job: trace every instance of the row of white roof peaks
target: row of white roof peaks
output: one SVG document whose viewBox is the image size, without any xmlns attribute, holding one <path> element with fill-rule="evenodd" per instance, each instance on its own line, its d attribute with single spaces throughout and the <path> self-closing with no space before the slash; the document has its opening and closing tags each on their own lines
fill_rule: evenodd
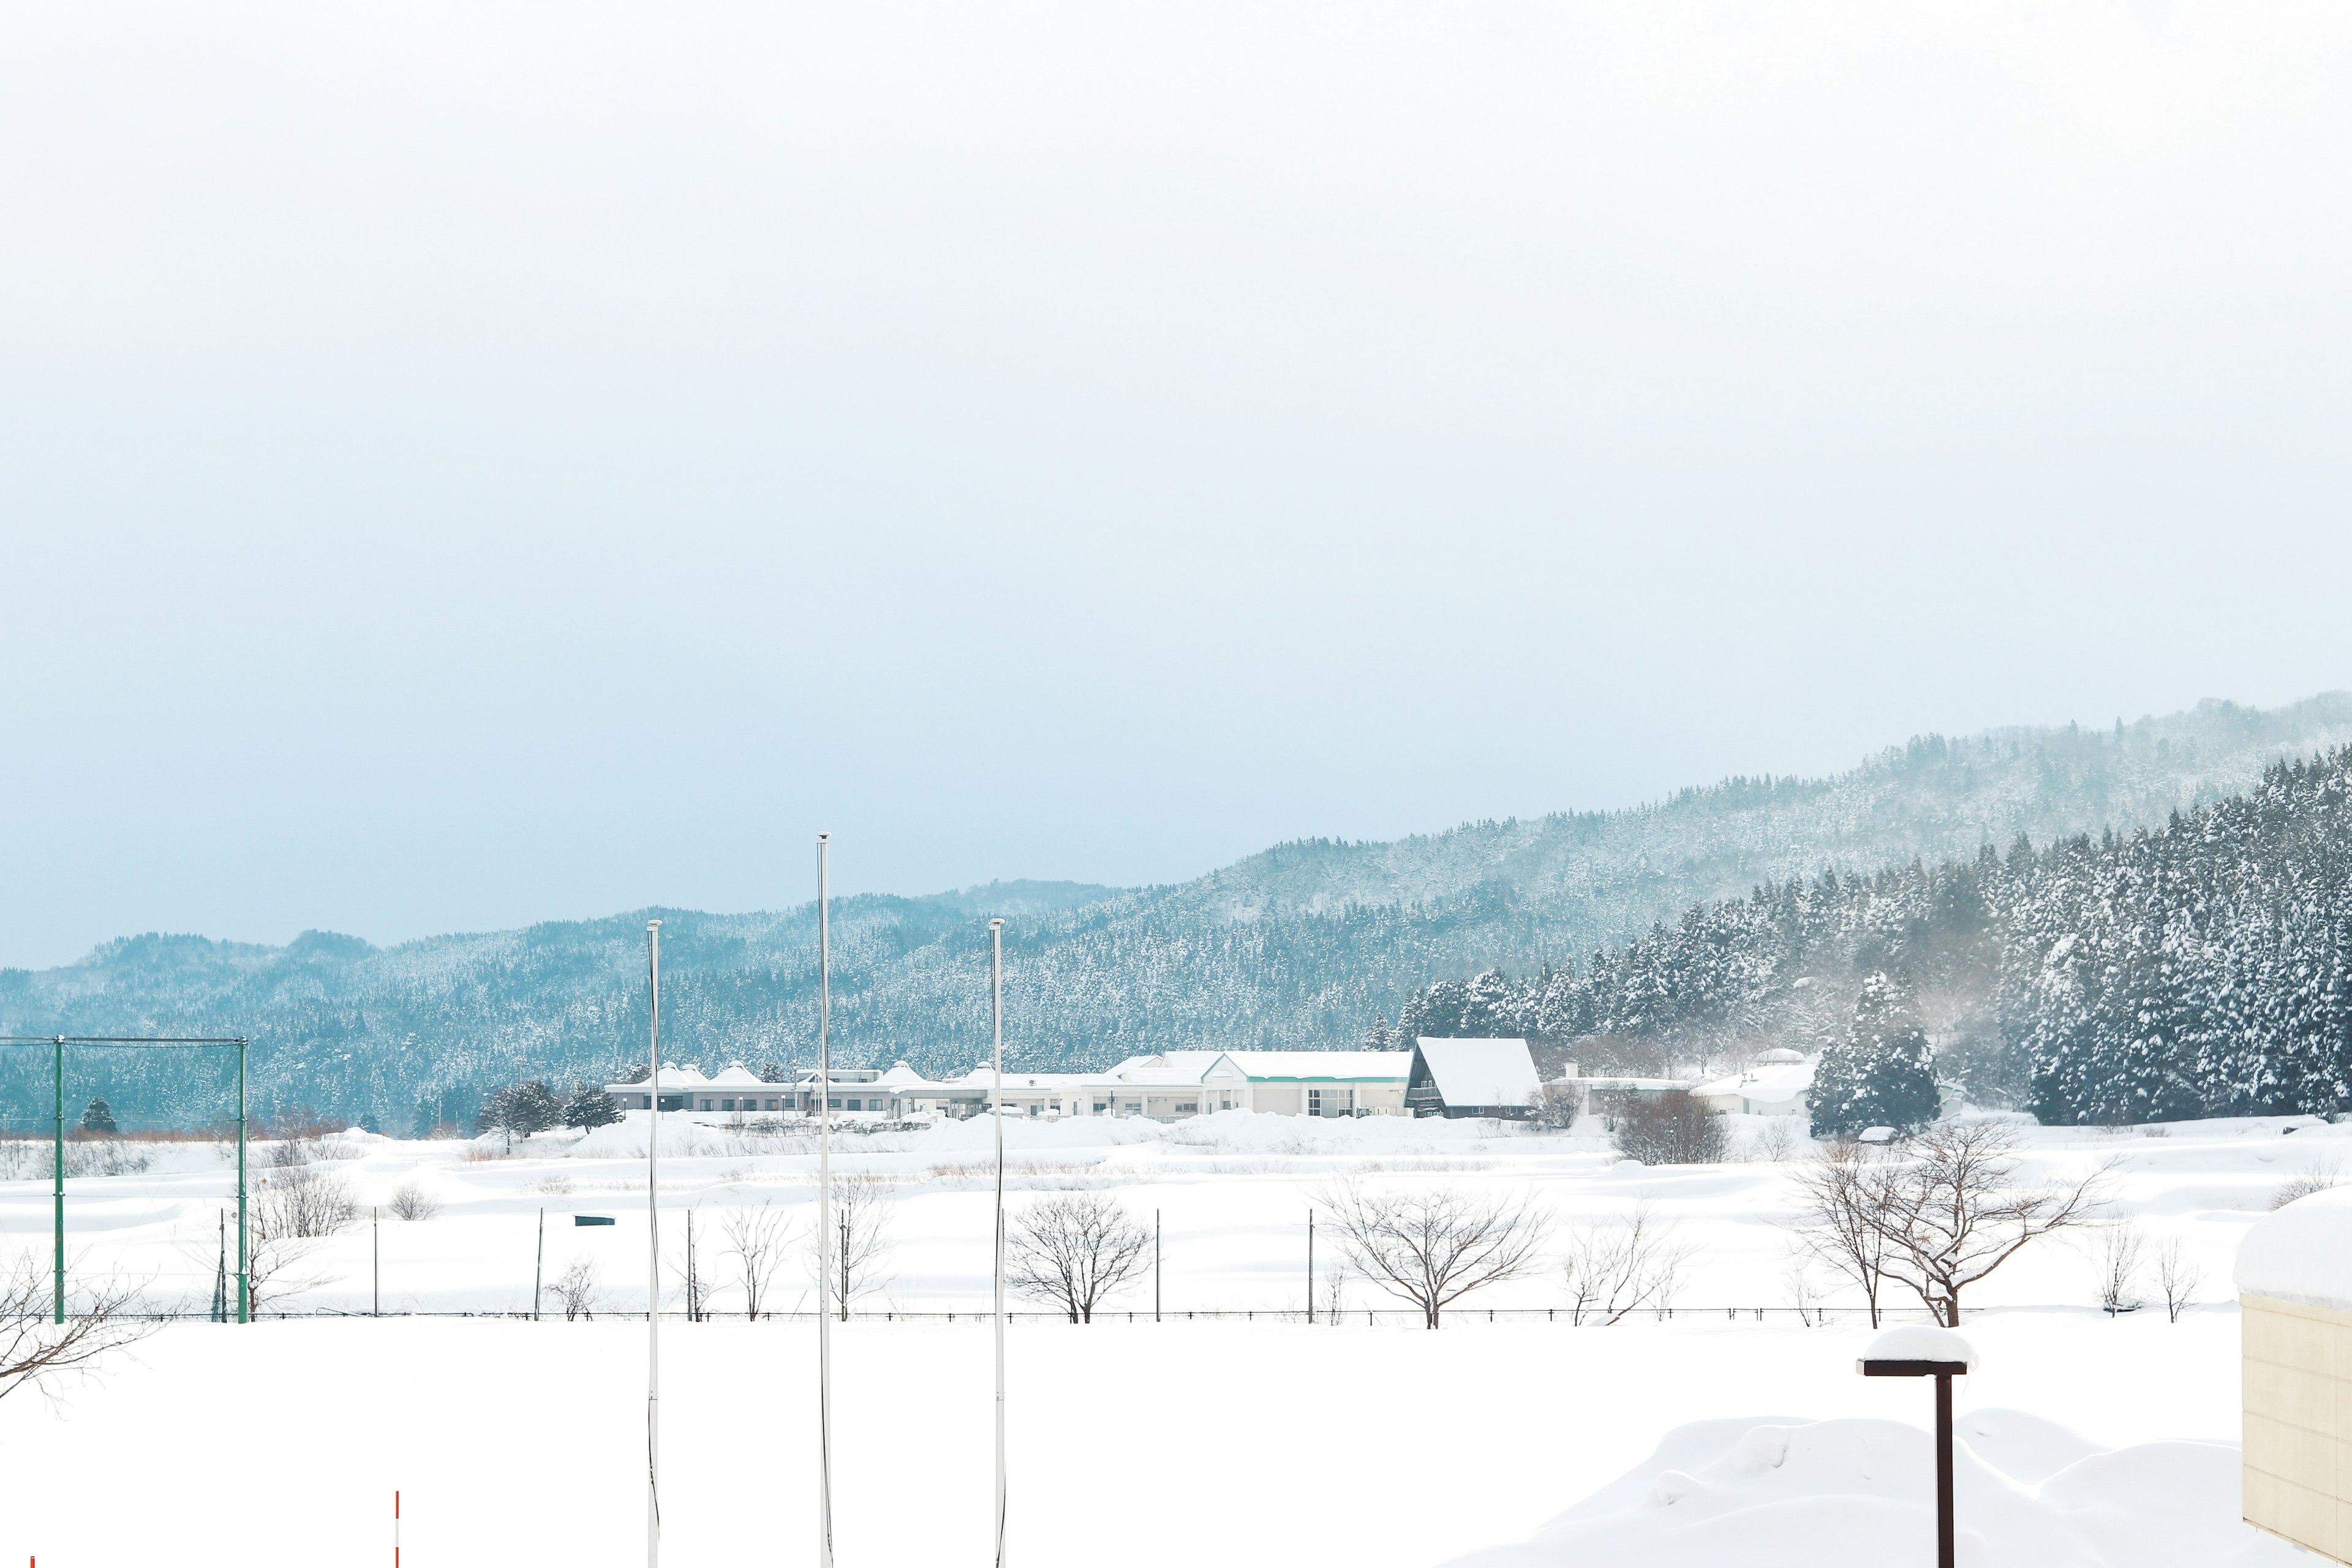
<svg viewBox="0 0 2352 1568">
<path fill-rule="evenodd" d="M 1113 1067 L 1095 1072 L 1007 1072 L 1007 1080 L 1028 1086 L 1108 1081 L 1136 1085 L 1192 1086 L 1216 1076 L 1275 1081 L 1402 1081 L 1408 1075 L 1412 1052 L 1397 1050 L 1200 1050 L 1170 1051 L 1130 1057 Z M 657 1077 L 660 1090 L 761 1086 L 766 1081 L 737 1061 L 709 1077 L 696 1065 L 664 1062 Z M 984 1061 L 957 1079 L 929 1080 L 903 1059 L 871 1082 L 885 1089 L 931 1084 L 981 1085 L 992 1079 L 992 1068 Z M 1511 1044 L 1525 1051 L 1524 1042 L 1432 1041 L 1424 1044 L 1445 1046 Z M 804 1083 L 814 1079 L 814 1068 L 796 1068 L 792 1081 Z"/>
</svg>

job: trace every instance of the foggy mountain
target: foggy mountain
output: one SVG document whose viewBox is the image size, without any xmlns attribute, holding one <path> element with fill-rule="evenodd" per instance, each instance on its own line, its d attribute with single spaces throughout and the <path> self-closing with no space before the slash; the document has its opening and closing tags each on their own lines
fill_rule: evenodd
<svg viewBox="0 0 2352 1568">
<path fill-rule="evenodd" d="M 1498 966 L 1517 973 L 1633 937 L 1696 905 L 1747 895 L 1759 881 L 1962 858 L 1992 846 L 2163 823 L 2171 814 L 2252 789 L 2268 763 L 2352 742 L 2352 695 L 2331 694 L 2267 711 L 2221 702 L 2111 728 L 2006 729 L 1960 740 L 1922 736 L 1827 778 L 1733 778 L 1633 809 L 1481 823 L 1386 843 L 1292 841 L 1188 882 L 1134 889 L 1015 881 L 929 897 L 856 896 L 833 908 L 835 1060 L 960 1072 L 980 1058 L 988 1038 L 985 918 L 1006 915 L 1008 1057 L 1031 1068 L 1101 1065 L 1137 1051 L 1183 1047 L 1348 1046 L 1432 982 Z M 717 1066 L 810 1060 L 816 1026 L 814 906 L 772 912 L 651 911 L 376 946 L 314 931 L 282 947 L 155 934 L 121 939 L 54 970 L 0 970 L 0 1032 L 250 1034 L 257 1113 L 310 1108 L 404 1131 L 425 1111 L 466 1116 L 484 1093 L 520 1076 L 593 1077 L 645 1048 L 645 921 L 663 919 L 665 1056 Z M 77 1056 L 67 1089 L 71 1107 L 103 1092 L 126 1125 L 205 1121 L 227 1113 L 233 1081 L 216 1061 L 175 1054 L 89 1051 Z M 16 1128 L 47 1112 L 47 1054 L 21 1049 L 0 1058 L 0 1110 Z"/>
</svg>

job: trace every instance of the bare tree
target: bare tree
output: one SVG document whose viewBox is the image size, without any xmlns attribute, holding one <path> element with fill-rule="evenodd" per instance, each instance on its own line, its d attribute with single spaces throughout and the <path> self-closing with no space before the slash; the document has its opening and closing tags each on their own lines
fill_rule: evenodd
<svg viewBox="0 0 2352 1568">
<path fill-rule="evenodd" d="M 1055 1302 L 1073 1322 L 1089 1322 L 1096 1307 L 1142 1271 L 1148 1260 L 1151 1234 L 1114 1201 L 1095 1192 L 1060 1194 L 1036 1202 L 1012 1217 L 1007 1233 L 1007 1283 L 1016 1293 Z"/>
<path fill-rule="evenodd" d="M 29 1252 L 0 1281 L 0 1398 L 28 1385 L 56 1398 L 60 1382 L 70 1375 L 90 1372 L 100 1358 L 144 1336 L 152 1326 L 133 1317 L 139 1300 L 135 1289 L 110 1279 L 83 1286 L 79 1298 L 69 1300 L 68 1321 L 61 1325 L 52 1321 L 55 1301 L 49 1271 Z"/>
<path fill-rule="evenodd" d="M 1792 1178 L 1804 1204 L 1798 1219 L 1798 1234 L 1804 1247 L 1833 1273 L 1857 1288 L 1864 1296 L 1874 1329 L 1880 1326 L 1886 1259 L 1893 1244 L 1885 1218 L 1893 1203 L 1891 1170 L 1882 1157 L 1864 1145 L 1843 1140 L 1822 1147 L 1815 1156 L 1799 1166 Z"/>
<path fill-rule="evenodd" d="M 767 1299 L 773 1277 L 787 1254 L 793 1229 L 786 1214 L 765 1202 L 756 1208 L 735 1208 L 725 1211 L 721 1221 L 730 1253 L 737 1259 L 745 1294 L 747 1318 L 757 1320 Z"/>
<path fill-rule="evenodd" d="M 1660 1310 L 1670 1305 L 1690 1250 L 1675 1239 L 1672 1224 L 1659 1221 L 1646 1198 L 1622 1220 L 1584 1221 L 1574 1227 L 1560 1259 L 1572 1324 L 1611 1326 L 1643 1307 Z"/>
<path fill-rule="evenodd" d="M 2136 1291 L 2144 1240 L 2137 1227 L 2126 1221 L 2100 1226 L 2096 1254 L 2098 1296 L 2101 1307 L 2112 1317 L 2138 1304 Z"/>
<path fill-rule="evenodd" d="M 1751 1157 L 1776 1163 L 1784 1163 L 1795 1152 L 1800 1141 L 1794 1116 L 1772 1116 L 1765 1119 L 1750 1144 Z"/>
<path fill-rule="evenodd" d="M 888 1233 L 892 1211 L 890 1197 L 896 1185 L 888 1177 L 874 1173 L 849 1173 L 835 1177 L 831 1205 L 834 1234 L 830 1238 L 829 1278 L 818 1281 L 823 1297 L 844 1321 L 856 1299 L 888 1285 L 891 1276 L 886 1271 L 892 1243 Z M 812 1245 L 811 1259 L 817 1255 Z"/>
<path fill-rule="evenodd" d="M 2177 1323 L 2181 1313 L 2189 1303 L 2203 1277 L 2202 1268 L 2189 1258 L 2181 1237 L 2168 1236 L 2157 1249 L 2155 1264 L 2157 1280 L 2165 1302 L 2168 1321 Z"/>
<path fill-rule="evenodd" d="M 1339 1322 L 1345 1308 L 1346 1287 L 1349 1277 L 1347 1268 L 1335 1267 L 1327 1270 L 1320 1283 L 1321 1309 L 1325 1324 L 1336 1326 Z"/>
<path fill-rule="evenodd" d="M 2016 1180 L 2014 1132 L 1999 1121 L 1975 1121 L 1936 1123 L 1910 1142 L 1901 1158 L 1886 1163 L 1885 1202 L 1874 1219 L 1890 1243 L 1884 1273 L 1912 1289 L 1946 1327 L 1958 1327 L 1963 1289 L 1985 1279 L 2032 1241 L 2054 1232 L 2080 1226 L 2095 1217 L 2115 1168 L 2111 1160 L 2074 1183 L 2026 1184 Z"/>
<path fill-rule="evenodd" d="M 1351 1268 L 1376 1287 L 1420 1310 L 1426 1328 L 1438 1328 L 1444 1310 L 1475 1290 L 1522 1277 L 1538 1268 L 1549 1220 L 1528 1197 L 1512 1198 L 1451 1186 L 1378 1192 L 1354 1178 L 1324 1192 L 1320 1205 L 1333 1215 L 1342 1251 Z"/>
<path fill-rule="evenodd" d="M 2321 1159 L 2309 1169 L 2291 1177 L 2275 1190 L 2269 1206 L 2273 1210 L 2282 1208 L 2302 1198 L 2334 1188 L 2342 1179 L 2341 1166 L 2332 1159 Z"/>
<path fill-rule="evenodd" d="M 602 1295 L 593 1258 L 580 1257 L 572 1259 L 552 1283 L 552 1289 L 563 1306 L 566 1320 L 591 1319 Z"/>
<path fill-rule="evenodd" d="M 1793 1261 L 1785 1277 L 1792 1307 L 1799 1312 L 1801 1323 L 1808 1327 L 1820 1326 L 1827 1321 L 1826 1310 L 1822 1302 L 1821 1292 L 1809 1267 L 1810 1258 L 1801 1255 Z"/>
<path fill-rule="evenodd" d="M 278 1168 L 253 1194 L 247 1257 L 248 1300 L 252 1312 L 258 1316 L 266 1302 L 279 1300 L 315 1289 L 333 1277 L 310 1270 L 308 1263 L 322 1246 L 325 1237 L 349 1226 L 357 1216 L 358 1205 L 341 1174 L 313 1169 L 305 1159 Z M 291 1140 L 279 1150 L 300 1148 Z"/>
<path fill-rule="evenodd" d="M 426 1221 L 437 1215 L 441 1205 L 420 1183 L 411 1180 L 395 1188 L 391 1195 L 389 1206 L 395 1216 L 404 1221 Z"/>
<path fill-rule="evenodd" d="M 1623 1098 L 1613 1121 L 1612 1142 L 1620 1153 L 1646 1164 L 1716 1163 L 1724 1160 L 1727 1138 L 1723 1119 L 1685 1090 L 1674 1089 L 1657 1093 L 1636 1093 Z"/>
<path fill-rule="evenodd" d="M 339 1173 L 323 1171 L 306 1163 L 280 1168 L 266 1178 L 253 1198 L 254 1226 L 267 1235 L 285 1239 L 326 1237 L 345 1229 L 357 1219 L 360 1206 L 348 1181 Z"/>
</svg>

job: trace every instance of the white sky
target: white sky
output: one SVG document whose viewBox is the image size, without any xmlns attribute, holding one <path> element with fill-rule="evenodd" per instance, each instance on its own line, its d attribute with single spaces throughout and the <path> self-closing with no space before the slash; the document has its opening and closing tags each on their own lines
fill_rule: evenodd
<svg viewBox="0 0 2352 1568">
<path fill-rule="evenodd" d="M 47 964 L 146 928 L 280 942 L 308 925 L 389 939 L 663 903 L 744 909 L 808 897 L 813 831 L 835 829 L 838 888 L 922 891 L 1001 876 L 1174 879 L 1291 836 L 1388 837 L 1484 816 L 1627 803 L 1732 771 L 1826 771 L 1920 730 L 2137 715 L 2217 695 L 2274 702 L 2352 681 L 2345 531 L 2352 13 L 2324 5 L 7 5 L 0 72 L 0 963 Z"/>
</svg>

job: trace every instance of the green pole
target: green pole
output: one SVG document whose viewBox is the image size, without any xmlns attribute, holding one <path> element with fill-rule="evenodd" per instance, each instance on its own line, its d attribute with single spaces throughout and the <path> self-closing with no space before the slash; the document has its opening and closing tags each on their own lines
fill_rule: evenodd
<svg viewBox="0 0 2352 1568">
<path fill-rule="evenodd" d="M 66 1322 L 66 1278 L 64 1197 L 65 1189 L 64 1111 L 62 1083 L 64 1037 L 58 1037 L 54 1039 L 53 1075 L 54 1148 L 54 1229 L 53 1250 L 55 1288 L 55 1323 L 61 1325 Z"/>
<path fill-rule="evenodd" d="M 250 1322 L 250 1295 L 247 1205 L 247 1040 L 240 1037 L 236 1041 L 238 1058 L 237 1205 L 239 1224 L 237 1322 Z"/>
</svg>

